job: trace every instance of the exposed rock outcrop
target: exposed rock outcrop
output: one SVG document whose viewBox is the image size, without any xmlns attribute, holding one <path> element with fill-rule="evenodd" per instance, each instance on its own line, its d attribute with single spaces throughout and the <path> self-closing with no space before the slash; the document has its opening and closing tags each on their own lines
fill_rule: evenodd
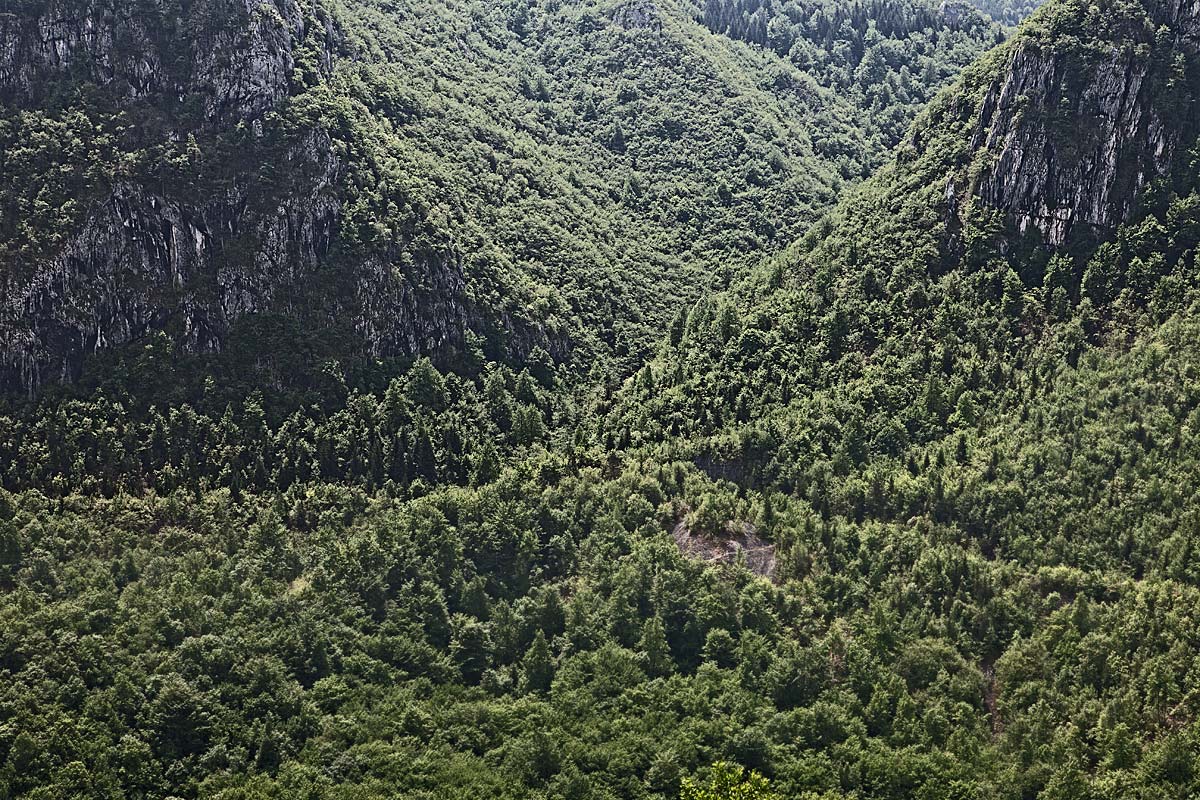
<svg viewBox="0 0 1200 800">
<path fill-rule="evenodd" d="M 0 101 L 18 106 L 38 104 L 65 80 L 85 80 L 126 99 L 200 100 L 209 119 L 235 121 L 262 115 L 288 93 L 295 62 L 295 45 L 312 35 L 320 67 L 328 72 L 331 65 L 334 33 L 328 20 L 304 13 L 296 0 L 201 0 L 183 6 L 177 17 L 165 7 L 158 14 L 141 5 L 85 0 L 49 0 L 34 12 L 27 10 L 0 15 Z"/>
<path fill-rule="evenodd" d="M 437 250 L 400 240 L 375 252 L 337 248 L 346 173 L 327 132 L 314 127 L 242 159 L 270 158 L 280 183 L 266 192 L 255 186 L 256 174 L 245 166 L 215 165 L 232 173 L 219 190 L 171 191 L 144 181 L 122 180 L 90 199 L 82 222 L 54 250 L 0 265 L 0 390 L 31 392 L 45 381 L 72 380 L 92 352 L 134 341 L 152 331 L 165 330 L 188 352 L 217 351 L 234 322 L 248 314 L 273 310 L 309 319 L 323 315 L 360 335 L 362 355 L 381 356 L 429 352 L 460 342 L 468 322 L 461 259 L 448 244 Z M 262 135 L 261 119 L 294 92 L 293 81 L 306 70 L 327 76 L 335 59 L 336 39 L 332 23 L 290 0 L 204 0 L 186 5 L 178 18 L 91 0 L 53 0 L 34 12 L 0 15 L 0 101 L 11 109 L 42 107 L 59 85 L 90 84 L 121 108 L 149 108 L 182 129 L 165 134 L 178 141 L 207 127 L 224 130 L 248 122 L 257 142 Z M 339 289 L 311 286 L 323 269 Z"/>
<path fill-rule="evenodd" d="M 671 533 L 676 544 L 685 555 L 714 564 L 736 564 L 740 559 L 753 574 L 773 581 L 776 576 L 776 547 L 761 537 L 753 525 L 747 522 L 729 522 L 723 531 L 714 535 L 690 529 L 685 518 L 679 521 Z"/>
<path fill-rule="evenodd" d="M 87 353 L 134 340 L 153 329 L 171 329 L 185 348 L 192 351 L 216 350 L 229 323 L 244 314 L 268 307 L 277 291 L 310 270 L 327 250 L 338 207 L 333 185 L 338 171 L 326 140 L 315 132 L 290 155 L 297 168 L 308 170 L 306 197 L 283 196 L 270 214 L 249 210 L 246 184 L 206 201 L 187 202 L 163 196 L 141 185 L 121 184 L 91 210 L 85 223 L 52 258 L 30 265 L 13 265 L 6 273 L 4 300 L 0 313 L 0 375 L 6 386 L 30 389 L 47 380 L 70 380 Z"/>
<path fill-rule="evenodd" d="M 1131 216 L 1142 187 L 1171 171 L 1179 154 L 1193 143 L 1198 133 L 1196 103 L 1200 85 L 1200 4 L 1192 0 L 1146 0 L 1144 16 L 1117 17 L 1112 36 L 1099 45 L 1065 37 L 1019 36 L 1012 44 L 1003 67 L 986 88 L 971 131 L 971 151 L 977 155 L 976 168 L 965 180 L 948 180 L 948 198 L 961 212 L 973 198 L 1005 213 L 1019 232 L 1037 231 L 1048 247 L 1059 248 L 1074 238 L 1104 234 Z"/>
<path fill-rule="evenodd" d="M 662 23 L 658 9 L 651 0 L 631 0 L 617 8 L 612 15 L 614 23 L 626 29 L 639 29 L 662 30 Z"/>
</svg>

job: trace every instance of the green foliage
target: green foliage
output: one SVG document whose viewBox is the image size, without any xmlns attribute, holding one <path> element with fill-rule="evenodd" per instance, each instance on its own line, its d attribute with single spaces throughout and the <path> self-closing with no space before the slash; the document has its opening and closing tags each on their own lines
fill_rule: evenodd
<svg viewBox="0 0 1200 800">
<path fill-rule="evenodd" d="M 785 214 L 793 184 L 733 155 L 678 162 L 726 89 L 751 151 L 788 129 L 765 99 L 778 89 L 717 80 L 736 64 L 774 65 L 776 56 L 710 37 L 695 20 L 661 11 L 661 28 L 618 25 L 610 4 L 453 3 L 390 7 L 346 3 L 339 18 L 370 60 L 343 64 L 326 89 L 318 69 L 300 59 L 296 103 L 322 115 L 360 170 L 349 217 L 364 242 L 409 218 L 376 179 L 403 178 L 482 266 L 528 287 L 529 313 L 545 321 L 576 316 L 612 346 L 660 335 L 658 354 L 614 388 L 603 365 L 588 384 L 533 347 L 522 365 L 503 365 L 482 346 L 451 370 L 431 359 L 346 367 L 326 350 L 282 388 L 239 366 L 269 356 L 250 326 L 223 358 L 188 356 L 160 336 L 100 364 L 79 385 L 0 405 L 0 795 L 9 797 L 604 798 L 1078 798 L 1147 800 L 1200 794 L 1200 559 L 1195 475 L 1200 474 L 1199 178 L 1189 160 L 1144 196 L 1128 223 L 1098 243 L 1032 256 L 989 214 L 970 215 L 955 232 L 939 214 L 947 175 L 975 157 L 962 133 L 1003 53 L 978 64 L 916 124 L 925 140 L 847 198 L 813 233 L 720 293 L 665 294 L 654 316 L 591 303 L 590 285 L 660 291 L 634 278 L 668 271 L 652 260 L 627 273 L 634 253 L 671 252 L 705 270 L 738 248 L 733 214 Z M 1061 36 L 1080 4 L 1064 1 L 1041 12 L 1022 35 L 1046 37 L 1065 55 L 1097 46 Z M 671 180 L 701 199 L 711 219 L 650 227 Z M 752 533 L 774 557 L 766 578 L 720 548 Z M 701 53 L 695 86 L 674 86 L 663 63 Z M 573 208 L 558 171 L 574 169 L 594 203 Z M 551 246 L 594 216 L 573 262 Z M 1105 9 L 1078 25 L 1121 28 L 1136 10 Z M 479 283 L 482 302 L 503 301 L 512 287 Z M 707 560 L 684 554 L 681 537 L 722 553 Z M 871 36 L 851 14 L 836 41 Z M 604 239 L 631 242 L 651 228 L 645 250 L 621 250 Z M 692 261 L 691 238 L 720 246 Z"/>
<path fill-rule="evenodd" d="M 937 93 L 946 80 L 988 47 L 1003 41 L 1004 32 L 965 3 L 936 6 L 919 1 L 883 2 L 876 0 L 831 3 L 824 0 L 704 0 L 701 17 L 708 28 L 771 50 L 805 76 L 800 85 L 811 83 L 833 90 L 854 116 L 854 139 L 840 135 L 838 120 L 816 125 L 814 132 L 816 151 L 837 158 L 845 172 L 859 163 L 869 173 L 883 162 L 870 156 L 873 149 L 886 154 L 899 142 L 916 112 Z M 1024 9 L 992 16 L 998 21 L 1013 24 L 1037 6 L 1035 2 Z M 793 71 L 781 68 L 774 82 L 792 88 L 798 80 Z"/>
<path fill-rule="evenodd" d="M 1031 15 L 1043 3 L 1038 0 L 972 0 L 974 5 L 998 22 L 1010 25 L 1015 25 Z"/>
<path fill-rule="evenodd" d="M 522 678 L 524 688 L 528 691 L 544 693 L 549 691 L 553 675 L 553 664 L 544 632 L 539 629 L 534 636 L 534 640 L 524 658 L 522 664 L 523 669 Z"/>
<path fill-rule="evenodd" d="M 680 796 L 683 800 L 772 800 L 778 796 L 769 791 L 769 782 L 757 773 L 751 772 L 747 775 L 743 767 L 719 762 L 712 766 L 707 784 L 701 785 L 690 779 L 684 779 Z"/>
<path fill-rule="evenodd" d="M 139 32 L 111 43 L 121 81 L 84 69 L 38 73 L 28 96 L 0 108 L 0 260 L 31 275 L 113 202 L 134 193 L 202 220 L 235 213 L 219 207 L 233 189 L 246 194 L 238 225 L 247 229 L 276 213 L 282 199 L 303 205 L 314 190 L 311 160 L 297 154 L 327 149 L 337 161 L 337 231 L 318 274 L 287 288 L 288 301 L 267 309 L 295 319 L 316 345 L 282 334 L 252 341 L 251 349 L 278 351 L 272 359 L 248 359 L 258 381 L 290 382 L 295 371 L 277 362 L 292 357 L 309 368 L 327 356 L 354 368 L 379 341 L 363 341 L 363 323 L 348 318 L 363 260 L 383 263 L 418 293 L 428 290 L 431 269 L 461 269 L 468 327 L 489 360 L 523 361 L 536 346 L 576 368 L 626 376 L 651 354 L 666 321 L 705 292 L 723 288 L 768 251 L 795 239 L 845 184 L 878 167 L 928 94 L 1001 35 L 983 22 L 953 25 L 923 6 L 848 8 L 836 1 L 815 7 L 802 58 L 712 34 L 686 0 L 652 3 L 648 25 L 626 22 L 620 2 L 512 3 L 502 8 L 480 0 L 381 5 L 377 0 L 330 0 L 304 5 L 305 29 L 285 33 L 295 66 L 278 105 L 236 125 L 165 89 L 170 80 L 186 82 L 208 54 L 173 53 L 179 36 L 191 47 L 234 47 L 220 32 L 252 27 L 279 10 L 268 4 L 253 13 L 219 0 L 206 0 L 180 9 L 147 8 Z M 254 274 L 252 237 L 226 242 L 216 229 L 229 270 Z M 125 90 L 148 64 L 167 73 L 134 97 Z M 855 91 L 863 46 L 874 55 L 870 87 Z M 453 336 L 445 346 L 418 348 L 448 364 L 461 348 Z M 186 297 L 166 292 L 150 300 L 165 316 Z M 24 36 L 44 8 L 21 9 Z M 73 1 L 62 14 L 83 18 L 91 7 Z M 878 42 L 876 17 L 894 28 Z M 416 312 L 443 298 L 421 295 Z"/>
</svg>

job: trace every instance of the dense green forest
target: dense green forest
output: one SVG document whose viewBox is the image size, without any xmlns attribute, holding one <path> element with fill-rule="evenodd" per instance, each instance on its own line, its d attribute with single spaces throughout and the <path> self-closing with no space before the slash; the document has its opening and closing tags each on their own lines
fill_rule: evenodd
<svg viewBox="0 0 1200 800">
<path fill-rule="evenodd" d="M 196 352 L 260 348 L 266 336 L 277 364 L 257 364 L 259 383 L 302 382 L 331 357 L 359 369 L 364 344 L 375 357 L 413 356 L 409 337 L 439 342 L 417 348 L 451 367 L 476 348 L 495 360 L 522 361 L 538 347 L 575 372 L 623 377 L 642 364 L 672 314 L 799 236 L 842 190 L 880 165 L 924 100 L 1004 33 L 981 17 L 956 25 L 920 3 L 866 9 L 839 1 L 824 5 L 803 33 L 803 60 L 712 33 L 687 0 L 492 3 L 481 0 L 398 4 L 356 0 L 267 5 L 243 22 L 229 0 L 205 0 L 178 10 L 146 0 L 134 30 L 113 40 L 112 67 L 34 73 L 0 100 L 0 167 L 9 178 L 0 189 L 0 255 L 18 276 L 32 274 L 91 220 L 88 214 L 112 192 L 119 201 L 113 213 L 128 227 L 130 183 L 154 192 L 147 205 L 175 210 L 181 234 L 201 232 L 261 298 L 255 316 L 229 315 L 225 307 L 247 302 L 237 296 L 188 323 L 186 310 L 229 290 L 220 276 L 196 275 L 146 297 L 146 287 L 117 273 L 75 302 L 82 306 L 116 293 L 94 320 L 64 317 L 73 334 L 47 341 L 56 331 L 33 315 L 0 317 L 0 331 L 24 343 L 12 362 L 50 360 L 76 340 L 136 340 L 161 329 Z M 246 59 L 272 42 L 227 42 L 221 27 L 243 25 L 269 41 L 277 24 L 296 26 L 275 77 L 280 103 L 262 112 L 264 99 L 209 64 L 203 48 L 225 48 Z M 337 215 L 289 225 L 316 229 L 302 248 L 320 251 L 329 227 L 333 238 L 310 280 L 298 275 L 277 289 L 261 266 L 295 230 L 262 234 L 272 213 L 303 218 L 310 193 Z M 385 297 L 400 293 L 409 314 L 434 316 L 427 330 L 397 336 L 393 309 L 361 296 L 364 281 Z M 62 14 L 102 14 L 90 0 L 70 0 Z M 191 38 L 197 51 L 180 56 L 170 50 L 170 36 Z M 277 312 L 284 323 L 258 324 L 265 313 Z M 122 81 L 103 79 L 128 61 Z M 150 306 L 119 325 L 131 305 Z M 188 273 L 186 260 L 163 271 Z M 887 16 L 882 34 L 871 15 Z M 225 244 L 220 227 L 238 234 Z"/>
<path fill-rule="evenodd" d="M 19 178 L 0 189 L 0 254 L 7 279 L 68 239 L 114 163 L 132 183 L 167 164 L 211 183 L 162 190 L 205 192 L 290 137 L 325 130 L 347 163 L 341 236 L 383 237 L 461 252 L 472 301 L 495 312 L 495 327 L 467 331 L 458 350 L 421 357 L 366 357 L 306 316 L 303 293 L 238 323 L 218 351 L 195 350 L 168 325 L 92 355 L 76 380 L 0 396 L 0 798 L 682 798 L 686 800 L 1149 800 L 1200 797 L 1200 302 L 1195 257 L 1200 241 L 1200 52 L 1195 12 L 1155 0 L 1051 0 L 1011 36 L 972 9 L 905 3 L 394 3 L 343 0 L 310 18 L 309 34 L 336 31 L 337 57 L 301 59 L 270 134 L 239 140 L 218 117 L 150 116 L 200 130 L 191 140 L 148 128 L 107 139 L 92 100 L 127 121 L 129 105 L 67 80 L 69 101 L 5 96 L 0 161 Z M 498 338 L 521 312 L 538 319 L 536 344 L 507 351 Z M 161 137 L 185 154 L 175 161 L 119 137 Z M 284 163 L 261 162 L 279 174 L 281 195 L 308 185 Z M 314 276 L 310 294 L 337 290 L 336 258 Z M 92 144 L 62 155 L 67 119 Z M 94 178 L 47 165 L 94 162 Z M 982 7 L 1007 23 L 1027 10 Z M 62 229 L 41 224 L 61 208 Z"/>
</svg>

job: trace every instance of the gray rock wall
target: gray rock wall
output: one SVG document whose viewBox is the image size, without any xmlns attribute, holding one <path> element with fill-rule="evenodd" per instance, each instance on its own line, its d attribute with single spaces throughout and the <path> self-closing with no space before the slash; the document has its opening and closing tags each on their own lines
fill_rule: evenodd
<svg viewBox="0 0 1200 800">
<path fill-rule="evenodd" d="M 1050 247 L 1062 247 L 1076 233 L 1107 232 L 1130 217 L 1143 186 L 1168 172 L 1182 149 L 1190 146 L 1196 137 L 1197 53 L 1200 49 L 1200 3 L 1188 2 L 1147 3 L 1148 24 L 1132 30 L 1125 46 L 1091 52 L 1044 44 L 1035 37 L 1023 37 L 1012 50 L 1003 69 L 986 93 L 973 133 L 972 150 L 986 150 L 979 172 L 956 186 L 969 186 L 984 205 L 1004 211 L 1021 232 L 1036 230 Z M 1172 69 L 1180 72 L 1172 90 Z"/>
<path fill-rule="evenodd" d="M 314 20 L 304 14 L 295 0 L 201 0 L 184 6 L 179 16 L 171 12 L 169 4 L 107 0 L 49 0 L 40 6 L 28 6 L 14 14 L 0 14 L 0 99 L 14 105 L 38 105 L 61 79 L 86 80 L 129 100 L 201 98 L 206 114 L 213 120 L 239 120 L 260 116 L 288 94 L 294 62 L 294 44 L 304 38 Z M 332 60 L 333 29 L 314 32 L 324 41 L 323 66 L 327 72 Z"/>
<path fill-rule="evenodd" d="M 315 129 L 294 138 L 283 154 L 270 150 L 281 185 L 265 196 L 249 173 L 236 175 L 219 191 L 186 196 L 126 180 L 92 201 L 83 222 L 54 252 L 27 263 L 0 264 L 0 391 L 31 392 L 47 381 L 71 381 L 92 352 L 133 342 L 153 331 L 166 330 L 189 352 L 219 351 L 230 326 L 247 314 L 270 311 L 335 321 L 360 335 L 362 355 L 385 356 L 430 352 L 460 342 L 468 322 L 461 260 L 448 246 L 437 252 L 394 242 L 383 253 L 338 254 L 338 290 L 318 284 L 336 252 L 346 165 L 339 162 L 327 132 Z M 198 0 L 181 17 L 172 17 L 155 4 L 92 0 L 52 0 L 38 7 L 0 17 L 0 102 L 12 108 L 39 108 L 60 85 L 90 82 L 124 106 L 153 109 L 179 124 L 219 129 L 245 122 L 259 132 L 261 117 L 289 96 L 300 41 L 318 42 L 317 67 L 328 76 L 336 56 L 333 24 L 303 12 L 294 0 Z M 202 113 L 173 116 L 186 103 L 194 110 L 198 100 Z M 182 128 L 171 134 L 181 140 L 191 131 Z"/>
</svg>

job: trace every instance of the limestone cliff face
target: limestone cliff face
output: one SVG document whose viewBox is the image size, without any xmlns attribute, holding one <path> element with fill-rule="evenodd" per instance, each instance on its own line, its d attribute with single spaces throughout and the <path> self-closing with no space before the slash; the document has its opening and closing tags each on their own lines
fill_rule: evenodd
<svg viewBox="0 0 1200 800">
<path fill-rule="evenodd" d="M 153 330 L 172 329 L 186 349 L 195 352 L 218 349 L 229 324 L 244 314 L 268 308 L 277 292 L 311 271 L 328 247 L 338 208 L 334 184 L 338 168 L 324 138 L 315 132 L 289 155 L 295 168 L 307 173 L 301 182 L 313 193 L 307 197 L 284 196 L 269 214 L 248 208 L 247 185 L 235 186 L 219 197 L 189 201 L 164 196 L 141 185 L 121 184 L 91 210 L 84 224 L 54 256 L 30 265 L 11 265 L 5 279 L 5 301 L 0 313 L 0 377 L 8 387 L 30 389 L 47 380 L 69 380 L 89 352 L 129 342 Z"/>
<path fill-rule="evenodd" d="M 1050 248 L 1059 248 L 1074 238 L 1102 235 L 1130 217 L 1142 187 L 1171 171 L 1181 153 L 1193 144 L 1199 131 L 1195 105 L 1200 88 L 1200 4 L 1194 0 L 1146 0 L 1144 7 L 1110 21 L 1102 36 L 1087 42 L 1087 9 L 1077 23 L 1084 28 L 1073 38 L 1051 29 L 1046 36 L 1035 25 L 1009 45 L 1002 67 L 986 85 L 969 129 L 972 169 L 947 180 L 947 198 L 960 213 L 972 201 L 1003 212 L 1019 232 L 1037 231 Z"/>
<path fill-rule="evenodd" d="M 94 0 L 51 0 L 41 4 L 29 4 L 16 14 L 0 14 L 0 99 L 15 105 L 37 104 L 65 78 L 86 80 L 126 99 L 147 98 L 200 99 L 209 119 L 234 121 L 260 116 L 287 94 L 294 64 L 294 46 L 316 24 L 329 23 L 304 14 L 296 0 L 202 0 L 182 6 L 176 15 L 155 5 Z M 315 32 L 322 41 L 322 67 L 328 72 L 332 55 L 333 28 Z"/>
<path fill-rule="evenodd" d="M 257 188 L 251 171 L 235 172 L 219 191 L 169 192 L 148 182 L 120 181 L 89 202 L 84 219 L 53 251 L 0 265 L 0 391 L 32 391 L 46 381 L 71 381 L 91 352 L 132 342 L 155 330 L 166 330 L 190 352 L 218 351 L 232 324 L 247 314 L 266 311 L 336 320 L 359 335 L 362 354 L 377 356 L 431 352 L 459 342 L 468 323 L 461 260 L 451 249 L 410 248 L 403 240 L 376 251 L 347 253 L 337 246 L 346 169 L 325 131 L 315 128 L 290 137 L 287 146 L 268 151 L 281 181 L 267 193 Z M 328 76 L 336 56 L 336 31 L 328 19 L 303 10 L 294 0 L 196 0 L 174 16 L 151 12 L 135 4 L 86 0 L 53 0 L 15 14 L 0 14 L 0 103 L 11 110 L 41 107 L 62 86 L 84 83 L 104 92 L 117 107 L 151 109 L 180 128 L 167 135 L 178 141 L 197 130 L 246 124 L 260 138 L 263 117 L 291 95 L 298 66 Z M 313 285 L 332 275 L 340 288 Z"/>
</svg>

